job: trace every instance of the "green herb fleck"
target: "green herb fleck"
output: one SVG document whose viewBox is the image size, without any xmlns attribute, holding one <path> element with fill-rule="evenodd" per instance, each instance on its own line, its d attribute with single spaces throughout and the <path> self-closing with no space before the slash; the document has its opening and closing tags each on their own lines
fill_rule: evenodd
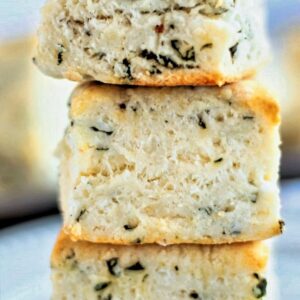
<svg viewBox="0 0 300 300">
<path fill-rule="evenodd" d="M 202 115 L 200 114 L 199 113 L 197 117 L 198 119 L 198 124 L 202 129 L 206 129 L 207 127 L 207 126 L 204 120 L 203 119 Z"/>
<path fill-rule="evenodd" d="M 99 283 L 95 285 L 94 290 L 97 291 L 101 291 L 107 288 L 111 283 L 112 282 L 101 282 L 103 283 Z"/>
<path fill-rule="evenodd" d="M 243 120 L 253 120 L 254 118 L 254 116 L 245 115 L 244 117 L 243 115 Z"/>
<path fill-rule="evenodd" d="M 195 291 L 193 291 L 189 294 L 190 298 L 195 299 L 199 299 L 199 296 L 197 292 Z"/>
<path fill-rule="evenodd" d="M 205 212 L 209 217 L 212 213 L 213 211 L 214 210 L 210 207 L 202 207 L 204 208 L 199 208 L 199 211 Z"/>
<path fill-rule="evenodd" d="M 285 222 L 282 220 L 280 220 L 279 223 L 279 228 L 281 233 L 283 233 L 285 225 Z"/>
<path fill-rule="evenodd" d="M 76 222 L 80 222 L 80 221 L 84 215 L 87 211 L 86 209 L 82 209 L 76 219 Z"/>
<path fill-rule="evenodd" d="M 134 224 L 126 224 L 125 226 L 124 224 L 124 229 L 126 230 L 130 230 L 128 231 L 135 229 L 137 226 L 137 224 L 132 225 Z"/>
<path fill-rule="evenodd" d="M 57 59 L 57 65 L 61 65 L 63 61 L 63 57 L 64 47 L 62 44 L 58 44 L 58 48 Z"/>
<path fill-rule="evenodd" d="M 200 50 L 203 51 L 201 50 L 210 49 L 214 46 L 213 45 L 212 43 L 206 43 L 208 44 L 204 44 L 201 48 Z"/>
<path fill-rule="evenodd" d="M 121 103 L 120 102 L 119 107 L 121 110 L 126 110 L 127 106 L 126 103 Z"/>
<path fill-rule="evenodd" d="M 258 197 L 258 192 L 251 194 L 250 199 L 251 202 L 253 203 L 257 203 Z"/>
<path fill-rule="evenodd" d="M 152 67 L 151 65 L 151 70 L 149 71 L 151 75 L 155 75 L 163 73 L 154 65 Z"/>
<path fill-rule="evenodd" d="M 126 270 L 133 271 L 141 271 L 145 269 L 143 265 L 142 266 L 140 262 L 138 262 L 126 268 Z"/>
<path fill-rule="evenodd" d="M 195 61 L 195 51 L 193 46 L 189 47 L 190 46 L 186 43 L 179 40 L 171 40 L 171 45 L 174 50 L 178 53 L 181 58 L 182 59 L 186 61 Z M 187 48 L 188 47 L 190 48 Z"/>
<path fill-rule="evenodd" d="M 136 244 L 141 244 L 141 242 L 142 242 L 140 238 L 138 238 L 131 243 Z"/>
<path fill-rule="evenodd" d="M 258 300 L 266 295 L 267 284 L 267 280 L 265 278 L 261 278 L 258 273 L 254 273 L 253 276 L 259 281 L 257 285 L 252 289 L 253 294 Z"/>
<path fill-rule="evenodd" d="M 118 264 L 118 258 L 113 258 L 107 261 L 106 262 L 107 267 L 110 274 L 114 276 L 118 276 L 120 274 L 117 274 L 115 268 Z"/>
<path fill-rule="evenodd" d="M 104 133 L 109 136 L 113 134 L 113 131 L 109 131 L 101 130 L 94 126 L 90 127 L 90 129 L 96 132 L 100 132 Z"/>
<path fill-rule="evenodd" d="M 75 256 L 75 252 L 72 248 L 68 254 L 67 253 L 66 259 L 69 260 L 73 259 Z"/>
<path fill-rule="evenodd" d="M 159 64 L 167 68 L 174 69 L 174 68 L 178 68 L 179 66 L 176 62 L 169 57 L 164 55 L 157 55 L 153 52 L 146 49 L 145 49 L 141 51 L 140 56 L 146 59 L 147 60 L 153 60 L 157 62 Z"/>
<path fill-rule="evenodd" d="M 241 231 L 239 230 L 233 230 L 231 233 L 231 235 L 240 235 L 241 233 Z"/>
<path fill-rule="evenodd" d="M 238 47 L 239 43 L 236 43 L 235 45 L 230 48 L 229 49 L 231 55 L 232 61 L 233 63 L 235 58 L 235 57 Z"/>
<path fill-rule="evenodd" d="M 130 80 L 134 79 L 133 78 L 131 70 L 131 65 L 128 59 L 126 57 L 122 62 L 125 67 L 126 67 L 126 70 L 127 78 Z"/>
<path fill-rule="evenodd" d="M 213 162 L 215 163 L 219 163 L 223 161 L 223 158 L 218 158 L 220 159 L 217 159 Z"/>
<path fill-rule="evenodd" d="M 96 150 L 99 151 L 107 151 L 110 149 L 107 147 L 97 147 Z"/>
</svg>

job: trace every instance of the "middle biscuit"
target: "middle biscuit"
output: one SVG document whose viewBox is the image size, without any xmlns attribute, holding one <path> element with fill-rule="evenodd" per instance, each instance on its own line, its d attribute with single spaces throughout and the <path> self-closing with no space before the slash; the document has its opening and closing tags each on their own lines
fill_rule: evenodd
<svg viewBox="0 0 300 300">
<path fill-rule="evenodd" d="M 61 198 L 64 215 L 65 231 L 75 239 L 122 244 L 139 243 L 158 243 L 162 244 L 183 243 L 227 243 L 263 239 L 280 233 L 279 208 L 277 181 L 279 160 L 278 109 L 276 102 L 260 87 L 255 82 L 243 82 L 221 88 L 192 88 L 188 87 L 166 88 L 133 88 L 104 85 L 97 83 L 88 83 L 79 87 L 72 96 L 70 114 L 71 122 L 61 147 Z"/>
</svg>

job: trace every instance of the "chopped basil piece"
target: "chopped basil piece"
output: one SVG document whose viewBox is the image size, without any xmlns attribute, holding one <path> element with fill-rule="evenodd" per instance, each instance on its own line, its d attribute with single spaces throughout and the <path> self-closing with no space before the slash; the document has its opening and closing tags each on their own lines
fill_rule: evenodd
<svg viewBox="0 0 300 300">
<path fill-rule="evenodd" d="M 231 235 L 240 235 L 241 233 L 241 231 L 239 230 L 235 230 L 231 232 Z"/>
<path fill-rule="evenodd" d="M 142 242 L 140 238 L 138 238 L 131 243 L 136 244 L 141 244 L 141 242 Z"/>
<path fill-rule="evenodd" d="M 280 232 L 283 233 L 285 225 L 285 222 L 282 220 L 280 220 L 279 223 Z"/>
<path fill-rule="evenodd" d="M 178 53 L 181 58 L 182 59 L 186 61 L 195 61 L 195 51 L 193 46 L 189 47 L 190 48 L 186 49 L 187 47 L 186 43 L 183 42 L 179 40 L 171 40 L 171 45 L 174 50 Z"/>
<path fill-rule="evenodd" d="M 209 216 L 212 214 L 213 210 L 211 207 L 202 207 L 204 208 L 199 208 L 199 211 L 203 212 L 202 211 L 204 212 Z"/>
<path fill-rule="evenodd" d="M 81 220 L 83 216 L 87 211 L 86 209 L 82 209 L 76 219 L 76 222 L 80 222 L 80 220 Z"/>
<path fill-rule="evenodd" d="M 213 162 L 215 163 L 219 163 L 223 161 L 223 158 L 218 158 L 220 159 L 217 159 Z"/>
<path fill-rule="evenodd" d="M 163 73 L 154 65 L 150 68 L 152 69 L 149 71 L 151 75 L 159 74 Z"/>
<path fill-rule="evenodd" d="M 238 47 L 239 43 L 236 43 L 235 45 L 230 48 L 229 49 L 231 55 L 232 61 L 233 63 L 235 58 L 235 57 Z"/>
<path fill-rule="evenodd" d="M 202 115 L 200 114 L 197 116 L 198 120 L 198 124 L 201 128 L 206 129 L 207 127 L 207 126 L 204 120 L 203 119 Z"/>
<path fill-rule="evenodd" d="M 113 134 L 113 131 L 109 131 L 101 130 L 94 126 L 90 127 L 90 129 L 96 132 L 100 132 L 104 133 L 109 136 Z"/>
<path fill-rule="evenodd" d="M 126 67 L 126 71 L 127 77 L 130 81 L 131 80 L 133 79 L 131 71 L 131 65 L 128 59 L 126 57 L 122 62 L 125 67 Z"/>
<path fill-rule="evenodd" d="M 144 266 L 141 265 L 140 262 L 138 262 L 126 268 L 126 270 L 133 271 L 141 271 L 145 269 Z"/>
<path fill-rule="evenodd" d="M 145 274 L 143 277 L 142 282 L 146 282 L 145 281 L 149 276 L 149 274 Z"/>
<path fill-rule="evenodd" d="M 256 193 L 253 193 L 250 197 L 250 201 L 253 203 L 257 203 L 258 195 L 257 191 Z"/>
<path fill-rule="evenodd" d="M 67 254 L 66 259 L 69 260 L 73 259 L 75 256 L 75 251 L 72 249 L 71 249 L 69 254 Z"/>
<path fill-rule="evenodd" d="M 100 291 L 105 289 L 112 283 L 110 282 L 101 282 L 103 283 L 99 283 L 95 285 L 94 290 L 96 291 Z"/>
<path fill-rule="evenodd" d="M 119 108 L 122 110 L 126 110 L 127 106 L 126 103 L 121 103 L 120 105 L 119 103 Z"/>
<path fill-rule="evenodd" d="M 61 51 L 59 51 L 57 57 L 57 65 L 60 65 L 63 61 L 63 52 Z"/>
<path fill-rule="evenodd" d="M 110 149 L 107 147 L 97 147 L 96 150 L 99 151 L 107 151 Z"/>
<path fill-rule="evenodd" d="M 190 298 L 195 299 L 199 299 L 199 296 L 197 292 L 193 291 L 189 294 Z"/>
<path fill-rule="evenodd" d="M 118 258 L 113 258 L 107 261 L 106 262 L 107 267 L 110 274 L 114 276 L 118 276 L 120 274 L 117 274 L 115 268 L 118 264 Z"/>
<path fill-rule="evenodd" d="M 167 68 L 174 69 L 174 68 L 178 68 L 179 66 L 176 62 L 169 57 L 164 55 L 157 55 L 153 52 L 146 49 L 144 49 L 140 54 L 140 56 L 148 60 L 153 60 L 157 62 L 159 64 Z"/>
<path fill-rule="evenodd" d="M 58 49 L 59 47 L 57 55 L 57 65 L 61 65 L 63 61 L 63 57 L 64 47 L 62 44 L 58 44 Z"/>
<path fill-rule="evenodd" d="M 258 300 L 266 295 L 267 284 L 267 280 L 265 278 L 261 278 L 257 273 L 255 273 L 253 274 L 256 279 L 260 281 L 258 283 L 252 290 L 253 294 Z"/>
<path fill-rule="evenodd" d="M 210 49 L 214 46 L 213 45 L 212 43 L 206 43 L 208 44 L 204 44 L 201 48 L 200 50 L 203 51 L 201 50 Z"/>
<path fill-rule="evenodd" d="M 253 120 L 254 118 L 254 116 L 250 116 L 246 115 L 247 116 L 243 116 L 243 120 Z"/>
<path fill-rule="evenodd" d="M 134 224 L 126 224 L 125 226 L 124 224 L 124 229 L 127 230 L 132 230 L 136 228 L 137 226 L 137 224 L 132 225 Z"/>
</svg>

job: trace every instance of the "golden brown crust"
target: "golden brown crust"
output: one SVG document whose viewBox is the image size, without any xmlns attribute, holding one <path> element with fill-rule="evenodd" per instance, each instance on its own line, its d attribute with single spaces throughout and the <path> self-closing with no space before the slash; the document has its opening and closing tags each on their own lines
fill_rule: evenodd
<svg viewBox="0 0 300 300">
<path fill-rule="evenodd" d="M 257 114 L 269 121 L 271 125 L 278 125 L 280 122 L 280 111 L 278 103 L 276 99 L 262 86 L 258 82 L 250 80 L 247 80 L 237 83 L 225 86 L 223 88 L 219 89 L 215 87 L 210 87 L 216 91 L 216 95 L 222 92 L 223 89 L 231 89 L 236 103 L 239 103 L 245 106 Z M 95 82 L 90 82 L 80 85 L 73 94 L 72 99 L 71 114 L 73 117 L 80 116 L 84 111 L 88 111 L 92 106 L 93 101 L 100 102 L 111 101 L 123 92 L 124 87 L 119 86 L 107 85 Z M 207 91 L 211 88 L 201 87 Z M 161 92 L 163 93 L 168 90 L 167 86 L 164 91 Z M 148 92 L 150 91 L 148 87 Z"/>
<path fill-rule="evenodd" d="M 244 81 L 240 83 L 233 84 L 233 89 L 238 98 L 249 108 L 269 120 L 271 124 L 278 125 L 281 119 L 280 116 L 280 108 L 277 99 L 265 88 L 256 81 L 248 80 L 249 81 Z"/>
<path fill-rule="evenodd" d="M 96 76 L 88 79 L 90 80 L 94 80 L 109 84 L 129 85 L 138 86 L 161 87 L 186 86 L 222 86 L 231 83 L 235 83 L 241 80 L 246 79 L 252 78 L 257 72 L 257 68 L 253 68 L 242 73 L 237 76 L 228 76 L 223 74 L 219 72 L 213 73 L 207 73 L 199 69 L 192 70 L 188 69 L 175 70 L 171 71 L 169 70 L 165 70 L 162 75 L 152 76 L 146 76 L 142 79 L 127 81 L 113 77 L 109 78 L 109 80 L 103 81 L 102 78 Z M 62 77 L 74 81 L 82 82 L 86 80 L 85 76 L 81 75 L 80 72 L 73 69 L 69 69 L 63 73 Z"/>
<path fill-rule="evenodd" d="M 283 230 L 282 221 L 278 220 L 274 225 L 274 226 L 264 231 L 257 233 L 255 239 L 249 240 L 249 237 L 243 235 L 235 236 L 231 238 L 227 236 L 223 238 L 214 238 L 205 237 L 195 240 L 188 240 L 176 239 L 168 238 L 167 240 L 163 237 L 160 239 L 153 235 L 149 234 L 143 239 L 142 243 L 145 244 L 173 245 L 182 243 L 187 244 L 212 245 L 230 244 L 237 243 L 242 243 L 252 241 L 256 241 L 265 240 L 278 235 L 282 234 Z M 80 231 L 73 226 L 65 226 L 63 229 L 64 233 L 70 237 L 74 242 L 79 241 L 86 241 L 96 243 L 104 243 L 118 245 L 132 245 L 135 244 L 131 241 L 104 236 L 91 237 L 89 233 L 83 231 L 81 227 Z"/>
<path fill-rule="evenodd" d="M 166 251 L 166 253 L 176 250 L 184 251 L 185 250 L 189 251 L 191 256 L 196 256 L 199 252 L 209 250 L 210 252 L 215 254 L 222 259 L 238 269 L 249 269 L 253 271 L 258 271 L 265 269 L 269 255 L 269 250 L 264 242 L 255 242 L 237 243 L 229 245 L 215 245 L 207 246 L 191 244 L 170 245 L 164 247 L 153 244 L 143 245 L 132 245 L 128 246 L 124 245 L 114 245 L 106 243 L 98 244 L 81 241 L 72 241 L 62 230 L 59 235 L 51 256 L 52 265 L 57 266 L 65 260 L 66 256 L 70 254 L 70 250 L 76 252 L 76 256 L 78 260 L 93 259 L 101 259 L 100 253 L 105 253 L 112 250 L 121 255 L 126 251 L 138 254 L 142 256 L 148 254 L 153 256 L 155 260 L 155 254 L 159 251 Z M 235 255 L 236 259 L 232 262 L 232 255 Z"/>
</svg>

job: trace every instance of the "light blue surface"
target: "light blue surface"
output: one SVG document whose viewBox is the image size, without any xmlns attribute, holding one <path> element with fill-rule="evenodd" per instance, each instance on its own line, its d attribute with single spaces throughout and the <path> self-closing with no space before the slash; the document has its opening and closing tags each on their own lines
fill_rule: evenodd
<svg viewBox="0 0 300 300">
<path fill-rule="evenodd" d="M 278 238 L 275 245 L 275 260 L 276 266 L 275 270 L 280 282 L 280 300 L 300 300 L 300 181 L 290 181 L 282 184 L 281 195 L 283 208 L 282 209 L 282 216 L 286 223 L 286 229 L 283 235 Z"/>
<path fill-rule="evenodd" d="M 0 231 L 0 300 L 50 300 L 51 290 L 49 260 L 50 254 L 57 234 L 59 230 L 60 220 L 58 216 L 40 219 Z"/>
</svg>

